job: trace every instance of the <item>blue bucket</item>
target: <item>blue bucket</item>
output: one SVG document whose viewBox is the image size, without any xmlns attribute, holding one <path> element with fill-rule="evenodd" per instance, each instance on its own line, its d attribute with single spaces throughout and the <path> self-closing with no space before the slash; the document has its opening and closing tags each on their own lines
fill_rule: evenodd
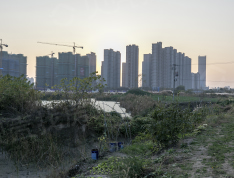
<svg viewBox="0 0 234 178">
<path fill-rule="evenodd" d="M 123 142 L 118 142 L 118 149 L 123 149 Z"/>
<path fill-rule="evenodd" d="M 110 152 L 115 152 L 116 150 L 117 143 L 110 143 Z"/>
<path fill-rule="evenodd" d="M 94 160 L 98 160 L 98 149 L 92 149 L 91 154 L 91 158 Z"/>
</svg>

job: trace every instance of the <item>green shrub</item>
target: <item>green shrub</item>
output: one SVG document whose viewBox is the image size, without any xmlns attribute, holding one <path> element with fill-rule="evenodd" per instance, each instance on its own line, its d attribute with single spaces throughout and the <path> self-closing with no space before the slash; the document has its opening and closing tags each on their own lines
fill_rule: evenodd
<svg viewBox="0 0 234 178">
<path fill-rule="evenodd" d="M 99 164 L 95 167 L 93 167 L 93 169 L 91 172 L 95 174 L 109 174 L 113 177 L 120 178 L 118 177 L 135 178 L 140 178 L 144 176 L 144 168 L 150 162 L 144 161 L 140 158 L 135 156 L 136 157 L 121 157 L 123 158 L 117 157 L 111 157 L 107 160 Z"/>
<path fill-rule="evenodd" d="M 37 102 L 39 97 L 39 92 L 33 89 L 33 84 L 29 84 L 31 83 L 22 75 L 21 77 L 13 77 L 9 75 L 7 75 L 0 78 L 0 111 L 1 113 L 9 115 L 29 113 L 37 106 Z"/>
<path fill-rule="evenodd" d="M 38 165 L 45 166 L 51 165 L 58 166 L 61 161 L 64 155 L 62 153 L 61 147 L 57 144 L 57 140 L 49 134 L 45 135 L 44 135 L 37 137 L 30 137 L 21 139 L 11 136 L 11 138 L 8 138 L 8 143 L 5 143 L 4 146 L 10 157 L 14 160 L 24 164 L 35 163 Z"/>
<path fill-rule="evenodd" d="M 144 91 L 140 89 L 132 89 L 128 91 L 128 93 L 127 91 L 125 95 L 129 94 L 140 95 L 144 96 L 145 95 L 149 95 L 147 96 L 152 95 L 148 92 Z"/>
<path fill-rule="evenodd" d="M 149 112 L 155 107 L 156 103 L 156 101 L 155 101 L 149 96 L 143 95 L 145 96 L 131 94 L 127 94 L 122 97 L 120 97 L 118 101 L 120 102 L 120 106 L 126 109 L 127 112 L 131 112 L 131 116 L 142 115 L 146 116 L 148 112 Z"/>
<path fill-rule="evenodd" d="M 193 130 L 194 126 L 193 121 L 193 117 L 192 119 L 191 114 L 188 109 L 183 110 L 178 107 L 178 105 L 171 105 L 171 106 L 167 108 L 159 106 L 157 107 L 156 108 L 152 115 L 152 121 L 149 130 L 155 140 L 159 143 L 165 146 L 169 146 L 171 144 L 175 144 L 179 139 L 178 135 L 181 134 L 185 134 L 185 133 Z"/>
<path fill-rule="evenodd" d="M 144 133 L 147 129 L 148 128 L 150 123 L 151 123 L 151 119 L 147 117 L 135 117 L 131 120 L 130 124 L 131 132 L 133 136 L 136 135 L 138 135 L 140 133 Z"/>
<path fill-rule="evenodd" d="M 141 141 L 143 142 L 134 143 L 128 146 L 127 146 L 122 150 L 120 151 L 122 152 L 129 155 L 136 156 L 136 155 L 141 156 L 147 156 L 151 155 L 154 150 L 155 146 L 154 148 L 154 143 L 151 141 Z"/>
</svg>

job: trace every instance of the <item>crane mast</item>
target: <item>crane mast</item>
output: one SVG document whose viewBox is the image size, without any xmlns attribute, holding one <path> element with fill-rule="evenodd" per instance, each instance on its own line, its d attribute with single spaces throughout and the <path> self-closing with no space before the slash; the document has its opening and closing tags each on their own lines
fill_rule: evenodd
<svg viewBox="0 0 234 178">
<path fill-rule="evenodd" d="M 55 53 L 53 51 L 49 54 L 47 55 L 50 56 L 51 55 L 52 62 L 51 69 L 51 87 L 54 86 L 54 60 L 53 56 Z"/>
</svg>

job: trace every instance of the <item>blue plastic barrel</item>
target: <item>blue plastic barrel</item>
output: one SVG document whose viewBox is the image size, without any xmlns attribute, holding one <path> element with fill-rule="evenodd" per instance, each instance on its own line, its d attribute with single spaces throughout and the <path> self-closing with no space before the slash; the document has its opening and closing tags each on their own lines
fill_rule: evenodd
<svg viewBox="0 0 234 178">
<path fill-rule="evenodd" d="M 118 142 L 118 149 L 123 149 L 123 142 Z"/>
<path fill-rule="evenodd" d="M 94 160 L 98 160 L 98 149 L 92 149 L 91 154 L 91 158 Z"/>
</svg>

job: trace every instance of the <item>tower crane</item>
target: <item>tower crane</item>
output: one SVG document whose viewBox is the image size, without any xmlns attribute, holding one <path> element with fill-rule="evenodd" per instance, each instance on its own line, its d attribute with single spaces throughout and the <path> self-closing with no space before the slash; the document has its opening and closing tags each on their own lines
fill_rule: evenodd
<svg viewBox="0 0 234 178">
<path fill-rule="evenodd" d="M 75 56 L 75 76 L 77 76 L 77 71 L 76 67 L 77 69 L 76 64 L 76 56 L 75 52 L 76 48 L 82 48 L 83 50 L 83 46 L 76 46 L 74 41 L 74 43 L 73 47 L 72 45 L 56 44 L 54 43 L 40 42 L 36 42 L 38 43 L 52 45 L 62 46 L 71 47 L 73 48 L 73 52 Z"/>
</svg>

